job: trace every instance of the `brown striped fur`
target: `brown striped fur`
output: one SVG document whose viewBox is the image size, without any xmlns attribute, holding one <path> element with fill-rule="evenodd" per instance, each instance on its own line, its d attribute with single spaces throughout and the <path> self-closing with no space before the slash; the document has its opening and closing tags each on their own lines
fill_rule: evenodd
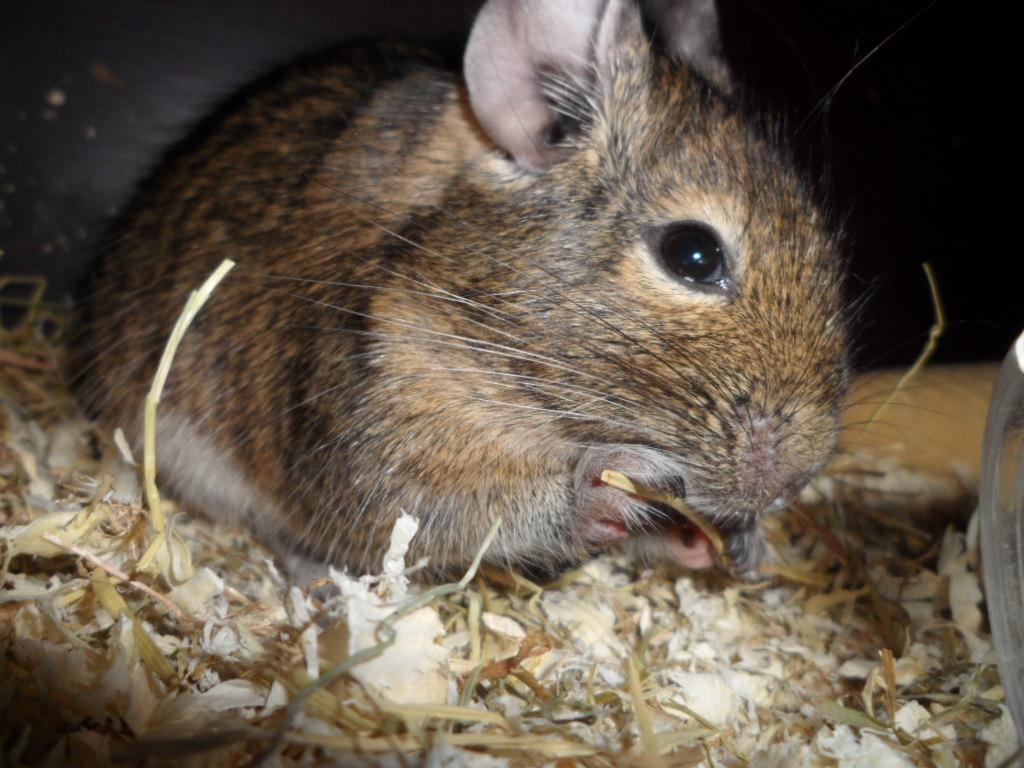
<svg viewBox="0 0 1024 768">
<path fill-rule="evenodd" d="M 635 34 L 617 47 L 612 93 L 598 101 L 560 163 L 541 175 L 525 173 L 488 140 L 476 123 L 461 81 L 413 51 L 397 46 L 351 47 L 289 70 L 239 99 L 166 161 L 113 229 L 96 278 L 80 365 L 84 398 L 110 428 L 121 426 L 138 440 L 143 400 L 164 342 L 189 292 L 226 257 L 238 263 L 197 318 L 178 352 L 160 411 L 161 474 L 177 493 L 215 515 L 242 515 L 281 548 L 358 569 L 379 563 L 395 517 L 404 509 L 423 521 L 412 555 L 429 555 L 438 570 L 465 565 L 496 516 L 505 520 L 491 560 L 546 570 L 587 557 L 603 545 L 587 535 L 579 500 L 589 491 L 581 467 L 601 454 L 639 456 L 638 472 L 682 476 L 690 501 L 718 523 L 751 533 L 757 515 L 820 469 L 835 444 L 839 403 L 847 378 L 839 260 L 825 225 L 797 176 L 724 93 Z M 734 249 L 737 292 L 725 298 L 691 291 L 663 272 L 642 239 L 645 226 L 697 218 L 717 228 Z M 771 430 L 782 482 L 759 479 L 755 456 L 760 429 Z M 629 526 L 642 534 L 657 525 L 657 511 L 639 508 Z"/>
</svg>

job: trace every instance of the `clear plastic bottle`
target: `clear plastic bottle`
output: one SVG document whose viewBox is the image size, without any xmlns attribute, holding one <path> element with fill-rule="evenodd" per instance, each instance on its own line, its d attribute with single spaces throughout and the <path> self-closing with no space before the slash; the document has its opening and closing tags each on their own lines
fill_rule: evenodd
<svg viewBox="0 0 1024 768">
<path fill-rule="evenodd" d="M 981 544 L 988 613 L 999 660 L 1000 674 L 1010 710 L 1014 718 L 1020 739 L 1024 744 L 1024 333 L 1022 333 L 1002 363 L 989 410 L 984 444 L 980 504 Z"/>
</svg>

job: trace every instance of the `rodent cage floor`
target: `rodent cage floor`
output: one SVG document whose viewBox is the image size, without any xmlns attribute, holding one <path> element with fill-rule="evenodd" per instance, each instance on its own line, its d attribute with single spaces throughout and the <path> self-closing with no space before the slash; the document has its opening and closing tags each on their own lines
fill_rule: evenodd
<svg viewBox="0 0 1024 768">
<path fill-rule="evenodd" d="M 404 545 L 416 526 L 403 516 L 378 579 L 323 572 L 328 588 L 309 595 L 287 584 L 264 549 L 243 531 L 216 527 L 165 500 L 171 526 L 161 544 L 150 527 L 137 469 L 75 409 L 59 373 L 60 345 L 29 325 L 0 336 L 0 740 L 6 765 L 102 765 L 117 760 L 154 765 L 248 765 L 279 735 L 283 741 L 268 765 L 349 764 L 668 766 L 999 766 L 1018 749 L 991 652 L 979 580 L 976 524 L 926 531 L 898 515 L 858 515 L 856 492 L 815 506 L 799 506 L 770 523 L 768 535 L 781 563 L 770 578 L 743 583 L 718 573 L 644 568 L 617 554 L 604 555 L 547 586 L 489 570 L 394 622 L 395 642 L 362 664 L 386 633 L 374 634 L 382 619 L 423 592 L 403 576 Z M 286 706 L 312 679 L 347 659 L 352 671 L 315 692 L 289 725 Z"/>
</svg>

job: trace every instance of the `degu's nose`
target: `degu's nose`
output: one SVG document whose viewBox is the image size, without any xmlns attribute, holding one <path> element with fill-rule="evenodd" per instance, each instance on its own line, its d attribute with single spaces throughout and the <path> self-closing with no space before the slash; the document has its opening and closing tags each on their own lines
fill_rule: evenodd
<svg viewBox="0 0 1024 768">
<path fill-rule="evenodd" d="M 736 435 L 736 485 L 740 497 L 737 501 L 750 512 L 776 511 L 788 505 L 819 470 L 831 449 L 831 443 L 825 440 L 817 441 L 797 432 L 793 416 L 744 405 L 736 409 L 737 428 Z"/>
</svg>

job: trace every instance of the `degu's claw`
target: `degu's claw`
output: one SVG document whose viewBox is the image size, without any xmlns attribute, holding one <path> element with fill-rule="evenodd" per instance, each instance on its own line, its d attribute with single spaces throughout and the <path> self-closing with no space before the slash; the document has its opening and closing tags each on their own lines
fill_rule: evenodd
<svg viewBox="0 0 1024 768">
<path fill-rule="evenodd" d="M 765 541 L 758 528 L 755 526 L 748 529 L 736 532 L 729 536 L 727 540 L 728 557 L 731 562 L 730 573 L 741 578 L 749 578 L 758 576 L 758 567 L 765 559 L 767 551 Z"/>
</svg>

